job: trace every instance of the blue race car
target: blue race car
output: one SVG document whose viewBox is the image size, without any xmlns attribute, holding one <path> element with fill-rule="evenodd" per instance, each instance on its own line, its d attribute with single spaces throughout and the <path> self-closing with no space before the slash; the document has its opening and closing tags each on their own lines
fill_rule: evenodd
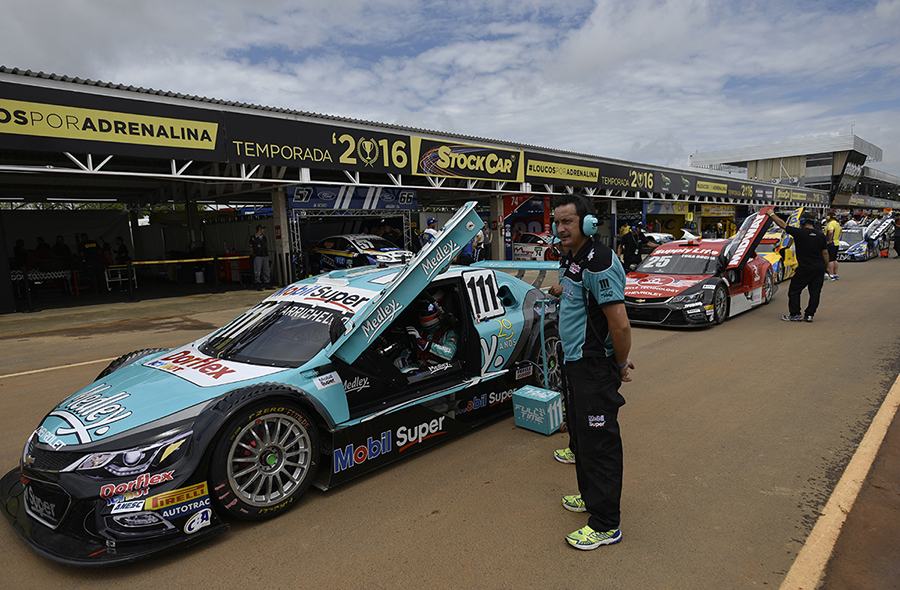
<svg viewBox="0 0 900 590">
<path fill-rule="evenodd" d="M 546 359 L 550 387 L 560 388 L 560 350 L 555 309 L 540 290 L 492 266 L 450 267 L 452 260 L 483 224 L 469 202 L 452 218 L 440 235 L 405 266 L 344 270 L 300 281 L 278 291 L 212 334 L 171 350 L 143 350 L 116 359 L 94 382 L 67 398 L 46 415 L 25 444 L 20 465 L 0 479 L 0 507 L 13 528 L 36 552 L 61 563 L 88 566 L 126 562 L 197 542 L 228 530 L 228 518 L 259 520 L 277 516 L 297 504 L 311 485 L 324 490 L 441 442 L 489 420 L 512 413 L 512 393 L 522 385 L 543 384 L 542 367 Z"/>
<path fill-rule="evenodd" d="M 413 258 L 413 252 L 399 248 L 389 241 L 377 235 L 365 234 L 345 234 L 343 235 L 331 236 L 320 241 L 309 252 L 310 269 L 313 274 L 335 270 L 371 265 L 403 264 Z"/>
</svg>

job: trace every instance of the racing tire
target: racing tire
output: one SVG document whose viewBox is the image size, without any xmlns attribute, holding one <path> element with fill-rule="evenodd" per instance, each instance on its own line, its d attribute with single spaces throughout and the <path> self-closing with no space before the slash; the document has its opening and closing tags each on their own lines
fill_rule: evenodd
<svg viewBox="0 0 900 590">
<path fill-rule="evenodd" d="M 722 324 L 727 317 L 728 307 L 728 296 L 726 287 L 721 283 L 715 287 L 713 295 L 713 323 L 717 325 Z"/>
<path fill-rule="evenodd" d="M 357 267 L 368 266 L 369 262 L 368 258 L 362 255 L 358 255 L 352 259 L 352 263 L 351 266 L 355 268 Z"/>
<path fill-rule="evenodd" d="M 170 349 L 160 348 L 149 348 L 131 352 L 120 357 L 110 363 L 97 377 L 95 381 L 103 378 L 121 368 L 129 365 L 143 358 L 159 352 L 164 352 Z"/>
<path fill-rule="evenodd" d="M 319 462 L 319 435 L 315 424 L 306 410 L 287 400 L 268 398 L 242 408 L 227 422 L 212 452 L 209 471 L 212 497 L 219 513 L 246 520 L 261 520 L 274 517 L 286 511 L 307 491 L 315 476 Z"/>
<path fill-rule="evenodd" d="M 772 271 L 767 271 L 764 281 L 763 290 L 763 295 L 764 299 L 763 304 L 769 304 L 774 296 L 774 280 Z"/>
<path fill-rule="evenodd" d="M 547 358 L 547 368 L 549 389 L 556 391 L 562 391 L 562 375 L 563 353 L 561 340 L 556 327 L 545 327 L 544 340 L 541 347 L 539 347 L 535 356 L 535 362 L 539 369 L 536 373 L 538 377 L 536 380 L 536 386 L 543 388 L 546 384 L 542 374 L 543 370 L 543 356 L 546 350 Z"/>
<path fill-rule="evenodd" d="M 555 261 L 559 260 L 559 256 L 554 248 L 548 248 L 544 253 L 543 257 L 544 261 Z"/>
<path fill-rule="evenodd" d="M 785 279 L 785 263 L 783 258 L 780 263 L 779 266 L 777 281 L 775 282 L 779 283 L 783 282 Z"/>
</svg>

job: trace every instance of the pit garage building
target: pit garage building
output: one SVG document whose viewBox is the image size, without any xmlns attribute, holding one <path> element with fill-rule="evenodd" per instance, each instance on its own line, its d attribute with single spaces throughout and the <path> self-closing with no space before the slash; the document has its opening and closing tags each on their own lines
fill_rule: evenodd
<svg viewBox="0 0 900 590">
<path fill-rule="evenodd" d="M 206 222 L 218 216 L 212 209 L 249 207 L 267 214 L 277 282 L 284 284 L 297 277 L 297 260 L 316 224 L 357 219 L 390 217 L 403 219 L 404 243 L 409 245 L 426 217 L 449 215 L 462 202 L 475 200 L 492 233 L 491 257 L 506 258 L 516 210 L 527 202 L 536 203 L 541 229 L 549 232 L 551 196 L 576 192 L 594 200 L 602 223 L 601 234 L 610 244 L 621 221 L 667 214 L 689 223 L 697 215 L 739 215 L 766 205 L 825 209 L 832 199 L 827 190 L 667 168 L 509 142 L 228 101 L 0 66 L 0 203 L 5 203 L 0 225 L 0 299 L 8 300 L 12 290 L 8 257 L 17 235 L 30 227 L 16 215 L 49 203 L 115 203 L 121 222 L 115 230 L 96 228 L 101 233 L 127 228 L 135 259 L 164 256 L 170 245 L 138 227 L 138 218 L 151 207 L 181 205 L 184 226 L 178 248 L 187 252 L 202 246 L 209 254 L 233 250 L 247 252 L 248 225 L 211 234 Z M 90 221 L 73 217 L 38 223 L 51 240 L 62 222 L 69 237 Z"/>
</svg>

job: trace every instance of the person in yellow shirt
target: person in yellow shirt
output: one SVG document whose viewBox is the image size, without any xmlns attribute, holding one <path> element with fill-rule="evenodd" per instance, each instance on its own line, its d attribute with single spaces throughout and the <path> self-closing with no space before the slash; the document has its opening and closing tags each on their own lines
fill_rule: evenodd
<svg viewBox="0 0 900 590">
<path fill-rule="evenodd" d="M 838 269 L 838 263 L 837 259 L 840 241 L 841 230 L 841 226 L 832 212 L 827 215 L 827 223 L 825 227 L 825 232 L 827 240 L 829 261 L 826 268 L 826 272 L 828 280 L 839 280 Z"/>
</svg>

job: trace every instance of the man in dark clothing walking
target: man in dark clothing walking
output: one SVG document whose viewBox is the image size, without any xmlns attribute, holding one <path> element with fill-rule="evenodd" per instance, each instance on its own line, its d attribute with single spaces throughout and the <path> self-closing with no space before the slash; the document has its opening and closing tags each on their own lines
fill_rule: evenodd
<svg viewBox="0 0 900 590">
<path fill-rule="evenodd" d="M 267 241 L 264 234 L 265 228 L 262 224 L 256 226 L 256 232 L 250 239 L 251 253 L 253 257 L 252 267 L 253 265 L 254 282 L 257 290 L 263 290 L 263 283 L 267 286 L 270 280 L 270 274 Z"/>
<path fill-rule="evenodd" d="M 798 267 L 790 285 L 788 293 L 789 307 L 789 315 L 781 316 L 784 321 L 801 321 L 812 322 L 818 306 L 824 281 L 825 270 L 829 261 L 827 238 L 815 228 L 815 220 L 811 218 L 801 219 L 801 227 L 797 228 L 789 226 L 771 210 L 767 213 L 777 225 L 794 238 Z M 801 316 L 800 295 L 804 288 L 808 288 L 809 300 L 805 313 Z"/>
</svg>

